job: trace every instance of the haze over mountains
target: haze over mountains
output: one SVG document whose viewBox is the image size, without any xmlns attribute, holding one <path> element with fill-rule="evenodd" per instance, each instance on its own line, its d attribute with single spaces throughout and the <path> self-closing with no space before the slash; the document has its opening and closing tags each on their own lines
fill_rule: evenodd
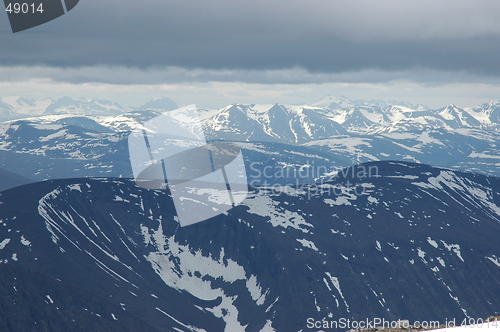
<svg viewBox="0 0 500 332">
<path fill-rule="evenodd" d="M 40 101 L 25 98 L 18 96 L 0 97 L 0 121 L 18 119 L 35 116 L 54 115 L 60 114 L 78 116 L 117 115 L 132 110 L 130 107 L 122 106 L 117 103 L 105 100 L 63 97 L 57 100 L 50 98 Z M 176 103 L 166 97 L 160 97 L 152 100 L 137 109 L 156 109 L 164 111 L 177 108 Z"/>
<path fill-rule="evenodd" d="M 363 162 L 383 160 L 398 160 L 422 163 L 499 176 L 500 155 L 496 152 L 500 149 L 498 130 L 500 123 L 500 102 L 491 102 L 468 109 L 462 109 L 452 105 L 433 111 L 424 106 L 398 102 L 376 101 L 352 101 L 344 97 L 328 96 L 310 106 L 270 105 L 249 105 L 235 104 L 216 110 L 201 109 L 199 113 L 205 136 L 212 140 L 229 140 L 241 142 L 250 159 L 269 160 L 284 148 L 291 153 L 284 154 L 283 166 L 288 168 L 301 167 L 301 162 L 327 166 L 329 168 L 350 166 Z M 3 168 L 29 178 L 38 180 L 58 178 L 96 176 L 131 177 L 126 140 L 131 129 L 142 127 L 142 123 L 176 106 L 169 98 L 158 98 L 146 104 L 142 109 L 128 110 L 112 102 L 63 98 L 38 111 L 39 116 L 0 123 L 0 159 Z M 39 104 L 21 99 L 3 98 L 16 111 L 18 116 L 29 114 Z"/>
<path fill-rule="evenodd" d="M 290 142 L 301 143 L 306 140 L 315 140 L 341 133 L 373 134 L 403 130 L 441 129 L 450 130 L 462 128 L 496 128 L 500 123 L 500 101 L 492 101 L 475 107 L 463 108 L 453 105 L 434 110 L 422 105 L 413 105 L 405 102 L 376 100 L 368 101 L 354 101 L 347 98 L 329 95 L 311 105 L 252 105 L 233 104 L 218 110 L 201 110 L 207 127 L 222 126 L 228 123 L 235 125 L 255 124 L 249 127 L 254 129 L 256 121 L 258 129 L 272 137 Z M 0 120 L 4 121 L 37 116 L 59 115 L 70 116 L 88 116 L 96 118 L 103 116 L 117 116 L 132 111 L 142 111 L 146 110 L 162 112 L 176 109 L 178 105 L 167 97 L 156 98 L 139 107 L 125 107 L 111 101 L 90 99 L 65 97 L 55 100 L 51 98 L 41 101 L 19 97 L 1 97 L 0 102 Z M 280 125 L 288 127 L 283 133 L 271 133 L 279 130 Z M 314 128 L 320 125 L 320 121 L 331 127 Z"/>
</svg>

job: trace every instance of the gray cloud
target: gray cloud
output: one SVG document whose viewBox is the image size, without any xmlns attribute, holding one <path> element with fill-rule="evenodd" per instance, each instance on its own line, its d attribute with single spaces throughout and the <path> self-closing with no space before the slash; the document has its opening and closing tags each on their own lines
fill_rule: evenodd
<svg viewBox="0 0 500 332">
<path fill-rule="evenodd" d="M 146 2 L 82 0 L 76 8 L 62 17 L 40 27 L 16 34 L 5 33 L 8 27 L 3 20 L 0 27 L 5 32 L 0 34 L 0 66 L 43 66 L 69 68 L 105 66 L 114 70 L 114 76 L 107 79 L 98 73 L 69 71 L 66 76 L 60 72 L 55 79 L 75 83 L 90 81 L 121 83 L 141 81 L 170 82 L 189 80 L 262 81 L 280 83 L 299 83 L 315 79 L 328 81 L 353 72 L 370 73 L 390 72 L 392 74 L 367 77 L 372 80 L 385 80 L 396 77 L 401 73 L 415 75 L 404 79 L 422 79 L 422 72 L 457 72 L 449 77 L 464 75 L 487 77 L 500 77 L 500 22 L 497 18 L 500 8 L 500 1 L 472 0 L 369 1 L 277 0 L 273 1 L 201 0 L 172 1 L 150 0 Z M 144 74 L 136 72 L 134 77 L 124 77 L 127 73 L 122 67 L 140 68 Z M 292 68 L 304 69 L 283 75 L 274 73 Z"/>
<path fill-rule="evenodd" d="M 180 67 L 153 67 L 145 69 L 126 67 L 122 66 L 118 67 L 101 66 L 74 68 L 40 67 L 31 67 L 17 66 L 15 67 L 0 67 L 0 81 L 7 82 L 23 82 L 34 80 L 38 82 L 80 84 L 91 82 L 118 85 L 153 85 L 170 84 L 222 82 L 234 82 L 254 84 L 286 84 L 290 85 L 299 84 L 350 83 L 367 83 L 372 84 L 376 83 L 413 82 L 429 87 L 451 83 L 483 84 L 500 85 L 500 78 L 493 76 L 485 76 L 473 74 L 463 70 L 455 71 L 441 71 L 422 68 L 388 71 L 377 69 L 370 69 L 335 73 L 325 72 L 310 72 L 302 68 L 298 68 L 266 70 L 250 70 L 238 69 L 234 70 L 194 69 L 188 69 Z"/>
</svg>

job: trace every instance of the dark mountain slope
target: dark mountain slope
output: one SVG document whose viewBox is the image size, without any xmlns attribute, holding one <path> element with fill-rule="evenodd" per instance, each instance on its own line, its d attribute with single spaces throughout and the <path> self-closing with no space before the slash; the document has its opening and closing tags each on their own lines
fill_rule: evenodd
<svg viewBox="0 0 500 332">
<path fill-rule="evenodd" d="M 33 180 L 27 178 L 15 173 L 8 171 L 4 169 L 0 168 L 0 191 L 6 190 L 18 186 L 34 182 Z"/>
<path fill-rule="evenodd" d="M 191 226 L 179 228 L 168 192 L 140 189 L 127 180 L 54 180 L 11 189 L 0 194 L 0 258 L 2 311 L 18 313 L 1 317 L 6 331 L 41 330 L 39 324 L 51 325 L 51 330 L 64 330 L 73 319 L 81 326 L 92 328 L 100 321 L 110 331 L 134 330 L 134 324 L 149 326 L 151 331 L 306 331 L 308 318 L 335 320 L 342 318 L 360 320 L 376 318 L 443 321 L 450 318 L 481 317 L 498 312 L 500 305 L 500 179 L 409 163 L 378 162 L 347 169 L 334 180 L 321 185 L 254 191 L 238 206 L 224 214 Z"/>
</svg>

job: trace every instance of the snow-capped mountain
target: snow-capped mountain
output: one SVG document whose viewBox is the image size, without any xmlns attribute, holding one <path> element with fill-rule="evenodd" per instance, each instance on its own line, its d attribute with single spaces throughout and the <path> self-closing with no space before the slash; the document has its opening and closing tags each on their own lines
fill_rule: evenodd
<svg viewBox="0 0 500 332">
<path fill-rule="evenodd" d="M 200 110 L 200 116 L 205 135 L 210 140 L 231 140 L 241 142 L 247 170 L 282 167 L 288 170 L 301 168 L 305 164 L 321 166 L 328 170 L 370 161 L 387 160 L 411 161 L 492 175 L 500 176 L 498 152 L 500 145 L 495 124 L 485 124 L 484 118 L 480 123 L 467 112 L 455 106 L 434 110 L 402 103 L 390 105 L 380 101 L 358 102 L 353 108 L 333 110 L 308 106 L 262 105 L 247 105 L 235 104 L 219 110 Z M 60 178 L 93 176 L 132 177 L 126 139 L 130 130 L 141 127 L 143 123 L 161 114 L 160 111 L 149 110 L 127 111 L 114 116 L 77 116 L 73 114 L 46 115 L 24 120 L 16 120 L 0 124 L 0 167 L 25 177 L 37 180 Z M 276 179 L 253 179 L 253 183 L 260 185 L 275 183 Z M 313 182 L 321 176 L 317 175 L 299 182 Z M 485 108 L 494 109 L 494 103 L 489 103 Z M 19 103 L 30 103 L 19 99 Z"/>
<path fill-rule="evenodd" d="M 68 97 L 63 97 L 52 103 L 44 110 L 44 115 L 68 114 L 81 116 L 89 115 L 87 116 L 104 115 L 117 115 L 123 113 L 126 109 L 119 105 L 119 104 L 104 100 L 89 99 L 81 98 L 76 99 Z"/>
<path fill-rule="evenodd" d="M 161 112 L 173 110 L 178 108 L 178 106 L 174 101 L 167 97 L 158 97 L 151 100 L 145 104 L 139 107 L 138 110 L 150 110 L 161 111 Z"/>
<path fill-rule="evenodd" d="M 25 113 L 29 118 L 0 122 L 0 287 L 2 315 L 0 331 L 44 330 L 121 331 L 245 331 L 274 332 L 306 331 L 308 321 L 371 318 L 431 320 L 485 316 L 498 313 L 500 305 L 500 253 L 497 238 L 500 233 L 500 179 L 471 172 L 500 176 L 498 153 L 500 149 L 498 103 L 492 102 L 467 110 L 452 105 L 436 110 L 408 103 L 380 101 L 354 101 L 330 96 L 311 106 L 235 104 L 216 110 L 198 110 L 202 127 L 208 141 L 231 140 L 240 145 L 251 191 L 243 203 L 216 217 L 194 225 L 180 228 L 169 191 L 139 189 L 132 180 L 127 140 L 131 130 L 141 128 L 145 122 L 165 112 L 169 99 L 155 99 L 142 110 L 129 110 L 111 102 L 64 98 L 43 107 L 36 100 L 2 98 L 0 111 L 15 117 Z"/>
<path fill-rule="evenodd" d="M 63 97 L 57 100 L 50 98 L 43 100 L 39 100 L 29 99 L 17 96 L 0 97 L 0 120 L 8 120 L 25 118 L 46 115 L 56 115 L 60 114 L 76 116 L 109 115 L 119 114 L 129 109 L 123 107 L 118 104 L 109 101 L 92 99 Z"/>
<path fill-rule="evenodd" d="M 12 113 L 12 106 L 4 102 L 0 99 L 0 115 L 1 119 L 10 119 L 13 114 Z"/>
<path fill-rule="evenodd" d="M 114 132 L 109 128 L 131 128 L 159 114 L 151 111 L 134 111 L 103 121 L 109 127 L 105 127 L 90 119 L 79 117 L 43 117 L 44 121 L 21 120 L 5 123 L 0 126 L 0 165 L 9 171 L 34 180 L 89 177 L 132 177 L 132 170 L 130 164 L 127 139 L 129 131 Z M 297 179 L 284 176 L 279 178 L 259 176 L 264 170 L 282 168 L 285 174 L 291 174 L 304 167 L 320 167 L 327 170 L 333 167 L 348 166 L 350 162 L 334 156 L 330 153 L 304 146 L 298 146 L 269 142 L 240 142 L 242 149 L 250 185 L 272 185 L 276 183 L 314 183 L 322 174 L 311 174 Z"/>
<path fill-rule="evenodd" d="M 245 105 L 235 104 L 222 109 L 210 117 L 204 119 L 202 124 L 208 137 L 212 139 L 222 139 L 240 141 L 272 141 L 290 144 L 301 143 L 315 139 L 319 139 L 346 133 L 342 126 L 336 122 L 322 109 L 304 106 L 286 106 L 277 104 L 271 105 Z"/>
<path fill-rule="evenodd" d="M 353 107 L 357 104 L 356 102 L 351 100 L 344 96 L 342 96 L 338 97 L 330 94 L 326 96 L 318 101 L 312 104 L 313 107 L 332 109 L 340 109 Z"/>
<path fill-rule="evenodd" d="M 453 105 L 448 106 L 437 110 L 431 110 L 421 105 L 413 105 L 405 103 L 397 102 L 390 103 L 381 101 L 371 101 L 356 104 L 352 107 L 348 107 L 340 109 L 333 109 L 332 112 L 337 114 L 336 121 L 340 123 L 348 132 L 356 134 L 374 134 L 382 132 L 423 130 L 428 129 L 439 129 L 452 130 L 460 128 L 482 128 L 485 123 L 484 116 L 480 111 L 475 112 L 471 109 L 466 110 Z M 498 124 L 498 121 L 488 123 L 494 123 Z"/>
<path fill-rule="evenodd" d="M 497 314 L 500 306 L 500 257 L 497 238 L 500 233 L 500 179 L 409 163 L 378 162 L 345 169 L 335 178 L 318 186 L 283 187 L 281 191 L 264 189 L 252 191 L 242 204 L 224 214 L 188 227 L 179 229 L 169 192 L 142 189 L 125 179 L 76 179 L 48 181 L 15 188 L 0 194 L 0 287 L 3 297 L 1 331 L 31 330 L 36 327 L 70 331 L 76 326 L 82 330 L 111 331 L 244 331 L 281 332 L 306 331 L 308 321 L 349 319 L 359 321 L 376 318 L 440 321 Z M 358 175 L 368 169 L 365 178 Z"/>
<path fill-rule="evenodd" d="M 500 123 L 500 117 L 497 119 L 494 111 L 499 104 L 491 103 L 475 108 L 463 109 L 453 105 L 434 110 L 421 105 L 413 105 L 401 102 L 371 101 L 366 102 L 356 101 L 350 101 L 344 97 L 338 98 L 329 96 L 325 99 L 310 106 L 300 106 L 276 104 L 272 105 L 250 105 L 234 104 L 218 110 L 201 110 L 202 122 L 208 135 L 215 139 L 226 139 L 242 141 L 260 141 L 264 140 L 277 141 L 287 144 L 298 144 L 344 134 L 359 135 L 376 135 L 380 133 L 437 130 L 444 130 L 452 132 L 462 129 L 496 129 Z"/>
<path fill-rule="evenodd" d="M 500 100 L 498 101 L 492 101 L 483 104 L 479 106 L 468 109 L 468 112 L 473 116 L 479 121 L 485 124 L 500 123 Z"/>
<path fill-rule="evenodd" d="M 78 116 L 97 117 L 109 117 L 118 116 L 126 112 L 134 110 L 150 110 L 162 112 L 175 109 L 178 106 L 172 100 L 166 97 L 161 97 L 155 98 L 138 108 L 127 106 L 123 106 L 115 102 L 90 98 L 79 98 L 63 97 L 56 100 L 51 98 L 43 100 L 37 100 L 16 96 L 0 97 L 0 121 L 4 121 L 50 115 Z"/>
<path fill-rule="evenodd" d="M 453 131 L 427 129 L 420 131 L 415 130 L 404 132 L 398 131 L 381 133 L 376 135 L 362 135 L 354 136 L 348 135 L 333 137 L 328 139 L 308 142 L 302 145 L 325 153 L 329 153 L 338 158 L 345 161 L 349 166 L 362 162 L 384 160 L 401 160 L 436 165 L 468 171 L 500 176 L 498 165 L 500 158 L 498 154 L 500 147 L 500 141 L 496 130 L 492 129 L 460 129 Z"/>
<path fill-rule="evenodd" d="M 127 138 L 129 133 L 106 132 L 109 128 L 103 127 L 90 119 L 72 118 L 59 118 L 52 122 L 43 121 L 20 120 L 0 124 L 0 164 L 2 168 L 28 178 L 39 181 L 52 178 L 68 178 L 94 176 L 130 177 L 132 174 L 128 154 Z"/>
<path fill-rule="evenodd" d="M 101 125 L 111 129 L 116 132 L 125 132 L 130 131 L 137 128 L 142 128 L 142 124 L 147 121 L 161 114 L 162 112 L 151 110 L 145 110 L 141 111 L 130 111 L 116 116 L 96 117 L 92 118 Z"/>
<path fill-rule="evenodd" d="M 474 128 L 495 127 L 500 124 L 500 101 L 490 102 L 475 107 L 463 109 L 454 105 L 450 105 L 443 108 L 432 110 L 425 106 L 396 101 L 373 100 L 369 101 L 354 101 L 347 98 L 329 95 L 321 100 L 310 105 L 295 106 L 278 104 L 268 105 L 252 105 L 235 104 L 216 110 L 199 110 L 207 131 L 228 137 L 239 135 L 238 140 L 266 139 L 289 144 L 327 138 L 333 135 L 349 133 L 356 134 L 374 134 L 382 132 L 433 129 L 455 130 L 461 128 Z M 49 99 L 40 102 L 20 97 L 1 97 L 0 102 L 0 119 L 7 120 L 46 115 L 86 116 L 106 123 L 114 129 L 125 130 L 113 123 L 122 117 L 133 118 L 126 113 L 134 110 L 160 113 L 177 108 L 177 104 L 167 97 L 155 98 L 138 108 L 125 107 L 110 101 L 92 99 L 63 97 L 57 100 Z"/>
<path fill-rule="evenodd" d="M 56 101 L 50 98 L 40 101 L 36 101 L 32 99 L 27 99 L 22 97 L 14 96 L 9 97 L 4 97 L 0 98 L 0 120 L 8 120 L 26 117 L 34 116 L 38 116 L 43 114 L 48 106 Z"/>
</svg>

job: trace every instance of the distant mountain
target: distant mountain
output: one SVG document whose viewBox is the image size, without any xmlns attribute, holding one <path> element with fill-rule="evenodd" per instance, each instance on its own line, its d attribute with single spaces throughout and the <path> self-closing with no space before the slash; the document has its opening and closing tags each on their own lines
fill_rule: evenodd
<svg viewBox="0 0 500 332">
<path fill-rule="evenodd" d="M 37 103 L 36 102 L 36 101 L 32 99 L 28 99 L 21 97 L 20 97 L 15 100 L 15 105 L 17 106 L 21 106 L 21 107 L 25 106 L 30 107 L 35 107 Z"/>
<path fill-rule="evenodd" d="M 14 115 L 12 111 L 13 110 L 12 106 L 4 102 L 0 99 L 0 120 L 10 120 Z"/>
<path fill-rule="evenodd" d="M 288 106 L 276 104 L 272 105 L 248 105 L 234 104 L 220 110 L 210 117 L 206 117 L 202 122 L 207 137 L 211 139 L 224 139 L 238 141 L 267 141 L 280 142 L 289 144 L 302 143 L 310 140 L 326 138 L 332 136 L 346 133 L 343 127 L 336 122 L 322 109 L 304 106 Z"/>
<path fill-rule="evenodd" d="M 498 101 L 492 101 L 488 102 L 476 107 L 469 109 L 468 112 L 479 121 L 483 123 L 483 124 L 500 123 L 500 100 Z"/>
<path fill-rule="evenodd" d="M 177 104 L 174 101 L 167 97 L 158 97 L 151 100 L 145 104 L 140 107 L 139 106 L 139 110 L 149 110 L 164 111 L 168 111 L 173 110 L 178 108 Z"/>
<path fill-rule="evenodd" d="M 121 105 L 109 101 L 92 99 L 63 97 L 57 100 L 50 98 L 45 100 L 39 101 L 16 96 L 0 97 L 0 121 L 4 121 L 18 119 L 48 115 L 62 115 L 78 116 L 117 115 L 129 110 Z"/>
<path fill-rule="evenodd" d="M 381 109 L 400 108 L 398 109 L 409 111 L 407 110 L 418 111 L 429 110 L 429 107 L 426 106 L 421 104 L 417 104 L 417 105 L 402 101 L 392 100 L 382 100 L 378 99 L 378 100 L 363 101 L 359 102 L 363 105 L 368 106 L 373 106 Z"/>
<path fill-rule="evenodd" d="M 2 191 L 30 183 L 35 182 L 35 181 L 27 178 L 15 173 L 8 171 L 4 169 L 0 168 L 0 191 Z"/>
<path fill-rule="evenodd" d="M 46 121 L 18 120 L 0 125 L 0 167 L 36 180 L 89 177 L 132 177 L 127 141 L 129 132 L 115 132 L 109 128 L 116 130 L 134 128 L 141 123 L 159 114 L 151 111 L 126 112 L 120 116 L 103 119 L 106 128 L 85 117 L 69 117 L 50 122 Z M 247 142 L 241 143 L 249 180 L 252 185 L 272 185 L 276 183 L 290 183 L 289 175 L 278 179 L 260 176 L 264 170 L 282 168 L 286 174 L 292 174 L 302 167 L 323 167 L 326 171 L 333 167 L 348 166 L 352 160 L 304 146 L 294 146 L 281 143 L 265 142 Z M 312 183 L 324 174 L 312 174 L 300 178 L 298 183 Z"/>
<path fill-rule="evenodd" d="M 424 106 L 400 102 L 370 101 L 366 102 L 358 101 L 351 101 L 344 97 L 329 96 L 311 106 L 269 105 L 251 105 L 233 104 L 219 110 L 208 111 L 203 109 L 202 122 L 210 136 L 216 136 L 221 139 L 252 140 L 268 140 L 291 144 L 303 143 L 311 141 L 349 133 L 355 135 L 371 135 L 390 132 L 399 132 L 437 130 L 453 131 L 463 129 L 490 129 L 495 130 L 500 124 L 500 117 L 495 117 L 495 104 L 484 104 L 485 109 L 464 109 L 451 105 L 440 109 L 432 110 Z"/>
<path fill-rule="evenodd" d="M 346 119 L 341 125 L 329 110 L 305 106 L 263 105 L 245 105 L 235 104 L 220 110 L 200 110 L 200 117 L 207 139 L 245 142 L 243 151 L 247 167 L 262 168 L 268 166 L 284 165 L 288 169 L 299 168 L 304 163 L 310 162 L 330 168 L 350 166 L 363 162 L 383 160 L 399 160 L 416 162 L 499 176 L 500 171 L 498 167 L 500 143 L 496 127 L 477 125 L 475 120 L 456 108 L 447 107 L 436 111 L 422 110 L 408 110 L 402 106 L 395 106 L 385 110 L 356 106 L 343 115 Z M 161 114 L 160 111 L 127 111 L 116 116 L 80 116 L 54 115 L 15 121 L 0 124 L 0 167 L 37 180 L 72 177 L 99 176 L 132 177 L 128 153 L 127 138 L 130 130 L 141 127 L 143 123 Z M 392 123 L 386 126 L 379 123 Z"/>
<path fill-rule="evenodd" d="M 221 109 L 213 110 L 200 109 L 199 114 L 206 138 L 210 140 L 226 140 L 262 144 L 265 153 L 256 158 L 280 162 L 272 156 L 278 144 L 301 146 L 284 150 L 293 151 L 313 149 L 331 161 L 335 160 L 335 166 L 348 166 L 362 162 L 382 160 L 396 160 L 411 161 L 500 176 L 498 148 L 500 143 L 497 132 L 500 124 L 496 116 L 500 107 L 499 102 L 492 102 L 470 109 L 463 109 L 453 105 L 434 110 L 418 105 L 394 101 L 352 101 L 344 97 L 335 97 L 330 95 L 311 106 L 233 104 Z M 96 176 L 104 171 L 106 176 L 130 176 L 126 137 L 131 129 L 141 128 L 143 123 L 161 114 L 164 110 L 155 107 L 174 106 L 169 98 L 157 98 L 148 103 L 151 109 L 128 111 L 111 102 L 81 99 L 63 98 L 52 103 L 44 112 L 53 114 L 29 118 L 30 128 L 26 127 L 26 122 L 11 121 L 0 125 L 0 158 L 4 164 L 4 168 L 38 180 L 63 176 Z M 7 97 L 4 107 L 6 114 L 16 114 L 21 104 L 33 108 L 33 104 L 40 106 L 36 101 L 20 98 Z M 81 128 L 78 134 L 66 134 L 60 124 Z M 293 154 L 283 153 L 283 158 L 290 166 Z M 30 163 L 25 162 L 27 155 L 39 161 Z M 250 152 L 249 163 L 256 154 Z M 19 125 L 26 130 L 14 130 Z M 1 128 L 11 128 L 9 134 Z"/>
<path fill-rule="evenodd" d="M 82 116 L 83 115 L 93 116 L 98 115 L 117 115 L 122 113 L 127 110 L 120 105 L 109 101 L 92 99 L 63 97 L 54 102 L 47 107 L 44 112 L 44 115 L 67 114 Z"/>
<path fill-rule="evenodd" d="M 69 178 L 91 176 L 98 176 L 131 177 L 132 173 L 128 153 L 127 138 L 129 133 L 116 133 L 88 119 L 84 120 L 77 118 L 64 118 L 53 122 L 42 121 L 20 120 L 0 124 L 0 167 L 10 171 L 35 180 L 41 180 L 53 178 Z M 88 129 L 80 127 L 92 127 Z"/>
<path fill-rule="evenodd" d="M 143 123 L 163 113 L 159 111 L 150 110 L 144 111 L 139 110 L 137 111 L 130 111 L 116 116 L 102 117 L 98 117 L 94 119 L 101 125 L 111 129 L 116 132 L 125 132 L 133 130 L 133 129 L 142 127 L 142 123 Z"/>
<path fill-rule="evenodd" d="M 336 109 L 340 109 L 354 107 L 357 103 L 343 96 L 339 97 L 330 94 L 326 96 L 320 100 L 312 104 L 312 106 L 320 108 Z"/>
<path fill-rule="evenodd" d="M 252 128 L 252 122 L 242 123 L 236 113 L 240 112 L 256 121 L 255 136 L 263 135 L 268 138 L 297 143 L 306 140 L 323 139 L 325 134 L 345 131 L 356 134 L 370 134 L 385 131 L 406 130 L 421 130 L 425 128 L 453 130 L 460 128 L 474 128 L 495 127 L 500 125 L 500 101 L 485 103 L 476 107 L 464 109 L 453 105 L 433 110 L 425 106 L 398 101 L 370 100 L 371 101 L 351 100 L 344 96 L 338 97 L 329 95 L 311 105 L 296 106 L 290 105 L 250 105 L 234 104 L 218 110 L 201 110 L 205 115 L 210 114 L 211 119 L 205 118 L 206 126 L 214 128 L 219 125 L 223 127 L 229 123 L 239 126 L 247 124 Z M 57 100 L 51 99 L 40 101 L 16 96 L 0 98 L 0 120 L 9 120 L 42 115 L 62 115 L 96 117 L 120 116 L 132 109 L 110 101 L 92 99 L 64 97 Z M 157 97 L 134 110 L 138 111 L 166 112 L 177 108 L 177 104 L 167 97 Z M 321 126 L 324 121 L 333 128 L 322 128 L 317 132 L 307 132 L 307 126 Z M 279 132 L 278 125 L 289 127 L 288 132 L 271 133 L 275 128 Z M 285 124 L 292 121 L 302 129 Z M 244 132 L 237 130 L 246 137 L 253 136 Z M 268 111 L 274 116 L 266 117 Z"/>
<path fill-rule="evenodd" d="M 306 331 L 309 321 L 349 319 L 359 321 L 368 319 L 440 321 L 497 314 L 500 306 L 500 259 L 497 240 L 500 233 L 500 179 L 411 163 L 377 162 L 344 169 L 332 180 L 318 185 L 254 190 L 242 203 L 224 214 L 191 226 L 179 228 L 172 202 L 167 191 L 141 189 L 132 182 L 122 179 L 79 179 L 47 181 L 5 191 L 0 194 L 0 291 L 2 295 L 1 331 L 43 330 L 152 331 L 205 331 L 209 332 L 268 331 L 287 332 Z"/>
<path fill-rule="evenodd" d="M 441 129 L 452 130 L 460 128 L 483 128 L 485 123 L 494 124 L 500 124 L 500 121 L 493 121 L 485 120 L 486 111 L 467 109 L 462 109 L 454 105 L 450 105 L 440 109 L 432 110 L 424 106 L 400 102 L 371 101 L 367 102 L 352 102 L 350 105 L 343 97 L 342 104 L 346 106 L 339 108 L 336 103 L 332 107 L 324 106 L 331 109 L 331 113 L 337 114 L 335 120 L 341 124 L 348 132 L 356 134 L 370 134 L 391 131 L 400 131 L 434 129 Z"/>
<path fill-rule="evenodd" d="M 453 168 L 460 170 L 500 176 L 500 171 L 498 167 L 499 160 L 500 140 L 496 130 L 462 129 L 454 131 L 425 129 L 425 127 L 420 130 L 415 129 L 406 131 L 398 130 L 369 135 L 348 135 L 338 136 L 322 140 L 310 141 L 302 145 L 343 160 L 350 166 L 361 162 L 384 160 L 398 160 L 416 162 Z"/>
<path fill-rule="evenodd" d="M 42 115 L 47 107 L 56 100 L 49 98 L 41 101 L 37 101 L 17 96 L 11 96 L 9 97 L 4 97 L 0 98 L 0 120 L 9 120 L 29 117 Z M 2 112 L 2 108 L 7 109 L 1 105 L 7 105 L 8 113 Z"/>
<path fill-rule="evenodd" d="M 62 118 L 58 120 L 54 121 L 54 123 L 65 125 L 77 126 L 84 129 L 101 133 L 115 133 L 115 131 L 107 127 L 101 125 L 95 121 L 91 119 L 84 117 L 65 117 L 67 118 Z"/>
<path fill-rule="evenodd" d="M 155 99 L 145 109 L 131 110 L 111 102 L 68 98 L 46 101 L 46 107 L 36 101 L 17 97 L 1 98 L 0 111 L 7 116 L 31 116 L 0 123 L 0 179 L 0 330 L 11 331 L 224 331 L 294 332 L 308 330 L 308 319 L 320 320 L 383 318 L 390 320 L 441 320 L 498 314 L 500 303 L 500 258 L 497 238 L 500 233 L 500 178 L 478 174 L 500 175 L 499 102 L 490 102 L 468 110 L 452 105 L 438 109 L 392 101 L 352 101 L 344 97 L 329 96 L 311 106 L 233 104 L 218 110 L 199 109 L 200 122 L 208 141 L 232 140 L 241 146 L 250 192 L 244 202 L 223 214 L 192 226 L 180 228 L 169 191 L 139 189 L 133 181 L 127 142 L 130 131 L 168 110 L 169 99 Z M 201 198 L 217 202 L 219 191 L 200 191 Z M 165 141 L 165 149 L 186 143 L 177 139 Z M 23 185 L 26 180 L 12 172 L 39 182 Z"/>
<path fill-rule="evenodd" d="M 454 105 L 451 105 L 444 108 L 436 110 L 436 113 L 442 117 L 446 123 L 448 125 L 452 128 L 469 127 L 481 127 L 481 122 L 476 119 L 471 115 L 467 112 Z"/>
</svg>

